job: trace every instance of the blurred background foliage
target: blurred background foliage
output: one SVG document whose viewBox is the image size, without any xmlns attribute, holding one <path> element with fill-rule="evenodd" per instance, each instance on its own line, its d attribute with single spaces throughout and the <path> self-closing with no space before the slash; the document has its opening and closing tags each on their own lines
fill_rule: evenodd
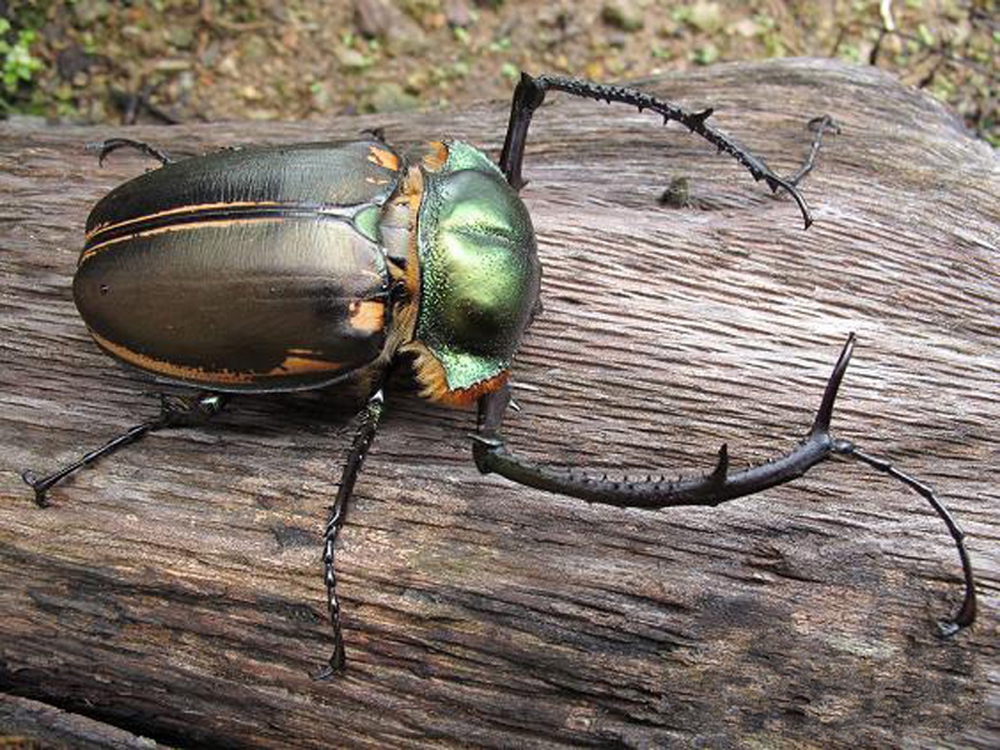
<svg viewBox="0 0 1000 750">
<path fill-rule="evenodd" d="M 318 119 L 337 113 L 450 107 L 476 101 L 508 98 L 519 69 L 573 74 L 606 82 L 636 79 L 717 62 L 787 56 L 824 56 L 878 66 L 949 104 L 975 133 L 1000 147 L 997 109 L 1000 14 L 996 0 L 775 0 L 671 2 L 652 0 L 377 0 L 152 0 L 145 2 L 97 0 L 0 0 L 1 116 L 79 123 L 183 122 L 228 119 Z"/>
</svg>

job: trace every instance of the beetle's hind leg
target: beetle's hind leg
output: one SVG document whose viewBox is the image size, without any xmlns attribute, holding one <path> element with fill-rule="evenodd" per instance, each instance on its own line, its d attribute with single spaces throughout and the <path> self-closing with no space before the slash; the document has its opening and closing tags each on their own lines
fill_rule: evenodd
<svg viewBox="0 0 1000 750">
<path fill-rule="evenodd" d="M 374 440 L 384 408 L 383 388 L 379 386 L 369 399 L 360 416 L 360 423 L 342 474 L 336 498 L 330 510 L 325 529 L 323 562 L 329 615 L 334 637 L 334 650 L 326 666 L 312 677 L 316 680 L 324 680 L 344 670 L 346 659 L 340 616 L 341 608 L 336 592 L 335 549 L 337 538 L 346 518 L 348 503 L 369 448 Z"/>
<path fill-rule="evenodd" d="M 170 156 L 160 149 L 140 141 L 124 138 L 113 138 L 100 142 L 87 144 L 86 149 L 98 152 L 99 165 L 103 166 L 105 158 L 111 153 L 122 148 L 131 148 L 137 150 L 141 153 L 157 160 L 164 166 L 174 161 Z"/>
<path fill-rule="evenodd" d="M 22 471 L 22 478 L 34 490 L 36 503 L 40 508 L 47 505 L 46 495 L 49 489 L 74 472 L 98 459 L 140 439 L 148 433 L 168 428 L 197 426 L 205 423 L 221 411 L 231 398 L 229 394 L 203 392 L 193 396 L 185 397 L 160 393 L 160 414 L 155 418 L 134 426 L 96 449 L 85 454 L 81 458 L 57 471 L 40 478 L 31 470 Z"/>
</svg>

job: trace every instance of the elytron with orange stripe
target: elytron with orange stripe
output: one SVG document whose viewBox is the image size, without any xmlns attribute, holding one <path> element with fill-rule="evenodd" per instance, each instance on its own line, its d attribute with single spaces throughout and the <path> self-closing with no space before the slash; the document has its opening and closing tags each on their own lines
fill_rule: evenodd
<svg viewBox="0 0 1000 750">
<path fill-rule="evenodd" d="M 479 471 L 496 473 L 529 486 L 612 506 L 654 509 L 683 505 L 714 505 L 791 481 L 834 454 L 854 458 L 898 479 L 926 498 L 946 523 L 958 549 L 967 588 L 959 612 L 940 624 L 947 635 L 973 623 L 976 607 L 972 570 L 958 527 L 928 487 L 830 433 L 834 403 L 855 343 L 851 335 L 828 381 L 812 428 L 796 449 L 768 463 L 733 472 L 724 445 L 713 471 L 690 479 L 613 480 L 537 463 L 509 450 L 499 430 L 510 399 L 510 367 L 525 330 L 538 312 L 541 271 L 531 219 L 520 197 L 522 164 L 530 121 L 550 89 L 593 100 L 627 104 L 678 122 L 739 162 L 755 179 L 792 196 L 808 227 L 812 217 L 796 185 L 812 169 L 824 134 L 836 127 L 827 116 L 809 122 L 815 134 L 806 161 L 793 176 L 783 177 L 707 122 L 712 110 L 691 113 L 637 90 L 560 77 L 523 75 L 514 95 L 504 147 L 497 166 L 482 152 L 460 141 L 432 142 L 413 153 L 401 154 L 376 136 L 360 141 L 227 150 L 177 162 L 145 143 L 116 138 L 102 143 L 101 158 L 120 147 L 136 148 L 163 165 L 122 185 L 103 198 L 91 212 L 73 286 L 74 301 L 95 342 L 113 358 L 162 380 L 199 388 L 191 397 L 163 397 L 160 413 L 46 477 L 24 472 L 39 505 L 46 505 L 48 490 L 78 469 L 155 430 L 206 423 L 236 394 L 280 392 L 359 385 L 369 394 L 323 535 L 323 571 L 333 635 L 333 653 L 317 679 L 339 673 L 346 665 L 334 557 L 337 538 L 353 488 L 384 409 L 384 387 L 395 364 L 407 359 L 424 397 L 451 407 L 478 405 L 480 419 L 472 450 Z"/>
</svg>

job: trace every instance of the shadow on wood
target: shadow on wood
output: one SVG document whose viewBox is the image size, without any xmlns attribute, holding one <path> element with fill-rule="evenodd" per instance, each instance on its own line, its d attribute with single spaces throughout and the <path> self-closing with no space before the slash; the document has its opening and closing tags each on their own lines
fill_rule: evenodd
<svg viewBox="0 0 1000 750">
<path fill-rule="evenodd" d="M 970 139 L 938 104 L 871 69 L 795 60 L 716 67 L 649 84 L 649 90 L 693 109 L 715 106 L 714 123 L 787 173 L 808 147 L 807 119 L 828 112 L 843 125 L 802 187 L 817 222 L 803 233 L 797 209 L 688 134 L 638 113 L 553 96 L 531 128 L 523 193 L 539 235 L 545 312 L 532 328 L 513 370 L 522 411 L 507 418 L 511 444 L 549 461 L 617 472 L 709 468 L 720 441 L 728 441 L 734 465 L 779 453 L 805 432 L 838 349 L 851 329 L 860 337 L 834 422 L 839 433 L 935 485 L 966 531 L 982 594 L 980 623 L 951 641 L 936 638 L 932 621 L 960 603 L 960 570 L 947 532 L 920 498 L 863 468 L 832 461 L 792 485 L 711 510 L 621 511 L 527 490 L 477 473 L 471 459 L 472 414 L 437 410 L 398 388 L 358 488 L 338 559 L 351 671 L 342 679 L 318 685 L 307 677 L 329 652 L 320 561 L 322 524 L 347 444 L 349 410 L 328 393 L 241 400 L 210 428 L 155 435 L 52 491 L 53 508 L 37 510 L 18 474 L 25 467 L 48 471 L 155 411 L 154 385 L 114 365 L 92 345 L 72 306 L 70 282 L 88 209 L 109 188 L 150 166 L 136 156 L 115 155 L 101 171 L 82 144 L 117 134 L 96 128 L 28 131 L 0 124 L 3 317 L 0 430 L 4 447 L 0 520 L 0 689 L 178 745 L 323 747 L 504 746 L 940 746 L 995 746 L 997 735 L 986 708 L 996 640 L 998 504 L 990 468 L 998 466 L 998 242 L 1000 163 L 987 145 Z M 466 112 L 340 119 L 317 133 L 317 123 L 135 128 L 127 132 L 179 156 L 234 143 L 353 138 L 364 127 L 381 126 L 398 146 L 450 135 L 498 153 L 506 121 L 505 103 Z M 674 177 L 688 177 L 690 207 L 665 208 L 656 199 Z M 8 735 L 31 724 L 6 718 Z"/>
</svg>

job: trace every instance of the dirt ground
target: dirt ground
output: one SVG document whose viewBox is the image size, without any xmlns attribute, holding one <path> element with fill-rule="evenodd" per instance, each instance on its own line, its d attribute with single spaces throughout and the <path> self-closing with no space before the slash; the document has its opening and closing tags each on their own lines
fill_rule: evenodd
<svg viewBox="0 0 1000 750">
<path fill-rule="evenodd" d="M 979 135 L 1000 146 L 997 105 L 1000 64 L 1000 12 L 996 0 L 820 0 L 809 2 L 766 0 L 677 3 L 648 0 L 552 0 L 543 4 L 524 0 L 200 0 L 154 0 L 150 2 L 0 0 L 0 16 L 7 18 L 5 72 L 0 102 L 8 114 L 32 114 L 70 122 L 194 121 L 322 118 L 335 113 L 449 107 L 476 101 L 508 98 L 519 70 L 571 74 L 605 82 L 636 79 L 714 62 L 782 56 L 834 56 L 891 70 L 901 78 L 949 103 Z M 20 41 L 34 64 L 9 51 Z"/>
</svg>

